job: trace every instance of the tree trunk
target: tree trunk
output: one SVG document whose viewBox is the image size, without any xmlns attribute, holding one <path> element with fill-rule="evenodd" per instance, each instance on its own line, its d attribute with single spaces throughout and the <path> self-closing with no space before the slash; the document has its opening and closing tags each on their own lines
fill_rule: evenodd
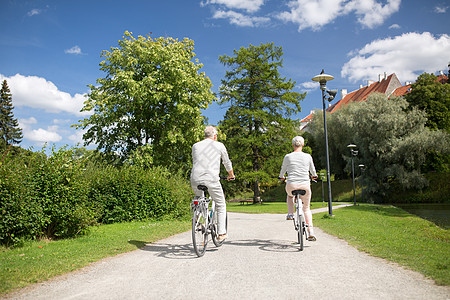
<svg viewBox="0 0 450 300">
<path fill-rule="evenodd" d="M 253 192 L 254 190 L 253 203 L 256 204 L 260 204 L 261 202 L 260 193 L 259 180 L 258 177 L 254 183 Z"/>
</svg>

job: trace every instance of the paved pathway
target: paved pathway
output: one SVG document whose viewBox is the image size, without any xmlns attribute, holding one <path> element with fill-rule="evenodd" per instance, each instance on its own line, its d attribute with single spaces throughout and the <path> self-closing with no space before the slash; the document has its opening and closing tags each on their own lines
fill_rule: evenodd
<svg viewBox="0 0 450 300">
<path fill-rule="evenodd" d="M 450 288 L 436 285 L 419 274 L 358 251 L 345 242 L 316 229 L 317 242 L 307 242 L 304 252 L 298 252 L 298 247 L 295 243 L 296 235 L 291 222 L 284 220 L 284 215 L 264 214 L 245 214 L 229 213 L 229 238 L 220 249 L 210 243 L 203 258 L 197 258 L 192 249 L 190 232 L 186 232 L 146 246 L 142 249 L 103 260 L 83 269 L 41 284 L 34 285 L 8 297 L 15 299 L 207 299 L 388 299 L 450 299 Z"/>
</svg>

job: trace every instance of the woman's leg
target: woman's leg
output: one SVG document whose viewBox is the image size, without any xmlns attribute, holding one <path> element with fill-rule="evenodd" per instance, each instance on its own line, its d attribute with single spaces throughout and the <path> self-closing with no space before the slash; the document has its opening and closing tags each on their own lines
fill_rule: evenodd
<svg viewBox="0 0 450 300">
<path fill-rule="evenodd" d="M 314 227 L 313 226 L 312 215 L 310 208 L 311 192 L 310 186 L 304 185 L 300 188 L 306 190 L 306 194 L 302 196 L 301 197 L 303 204 L 303 211 L 305 216 L 305 220 L 309 227 L 310 228 Z"/>
<path fill-rule="evenodd" d="M 293 214 L 294 212 L 294 205 L 292 191 L 295 190 L 297 185 L 293 184 L 286 183 L 286 187 L 285 188 L 287 196 L 286 201 L 288 210 L 288 214 Z"/>
</svg>

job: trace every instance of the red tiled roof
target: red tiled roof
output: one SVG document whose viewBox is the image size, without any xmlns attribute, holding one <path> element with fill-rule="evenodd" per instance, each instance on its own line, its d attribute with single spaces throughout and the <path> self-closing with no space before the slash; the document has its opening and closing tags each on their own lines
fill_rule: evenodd
<svg viewBox="0 0 450 300">
<path fill-rule="evenodd" d="M 441 83 L 442 84 L 450 83 L 449 80 L 449 78 L 445 75 L 440 75 L 438 76 L 437 77 L 437 81 Z"/>
<path fill-rule="evenodd" d="M 411 92 L 411 84 L 403 86 L 402 86 L 396 89 L 393 93 L 393 95 L 398 96 L 400 97 L 405 95 Z"/>
<path fill-rule="evenodd" d="M 313 112 L 312 114 L 311 112 L 311 114 L 301 120 L 300 122 L 310 122 L 312 119 Z"/>
<path fill-rule="evenodd" d="M 398 87 L 402 85 L 401 84 L 395 74 L 393 73 L 386 78 L 380 81 L 377 81 L 367 86 L 361 88 L 348 94 L 342 99 L 330 107 L 326 109 L 328 112 L 332 113 L 339 109 L 344 105 L 355 102 L 361 102 L 366 101 L 369 95 L 376 92 L 385 94 L 389 94 Z"/>
</svg>

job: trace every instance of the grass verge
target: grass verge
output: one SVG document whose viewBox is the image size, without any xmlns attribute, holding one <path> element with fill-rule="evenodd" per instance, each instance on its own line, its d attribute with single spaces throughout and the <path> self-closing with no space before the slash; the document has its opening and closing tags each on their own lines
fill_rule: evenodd
<svg viewBox="0 0 450 300">
<path fill-rule="evenodd" d="M 190 221 L 165 220 L 161 221 L 131 222 L 106 225 L 92 228 L 89 234 L 73 239 L 53 241 L 38 241 L 30 242 L 22 247 L 10 249 L 0 248 L 0 296 L 33 283 L 41 282 L 56 276 L 81 268 L 101 259 L 140 248 L 147 244 L 190 229 Z"/>
<path fill-rule="evenodd" d="M 345 240 L 354 247 L 371 255 L 389 260 L 419 272 L 432 279 L 439 285 L 450 285 L 450 232 L 426 220 L 420 218 L 396 207 L 365 204 L 358 206 L 351 206 L 333 211 L 334 217 L 330 218 L 327 213 L 314 214 L 314 225 L 319 227 L 326 232 Z"/>
<path fill-rule="evenodd" d="M 285 202 L 264 202 L 261 204 L 251 204 L 231 203 L 227 203 L 227 211 L 231 212 L 248 213 L 270 213 L 287 214 L 287 206 Z M 311 209 L 327 207 L 327 203 L 323 204 L 322 202 L 311 202 Z M 342 203 L 337 203 L 333 205 L 344 204 Z"/>
</svg>

